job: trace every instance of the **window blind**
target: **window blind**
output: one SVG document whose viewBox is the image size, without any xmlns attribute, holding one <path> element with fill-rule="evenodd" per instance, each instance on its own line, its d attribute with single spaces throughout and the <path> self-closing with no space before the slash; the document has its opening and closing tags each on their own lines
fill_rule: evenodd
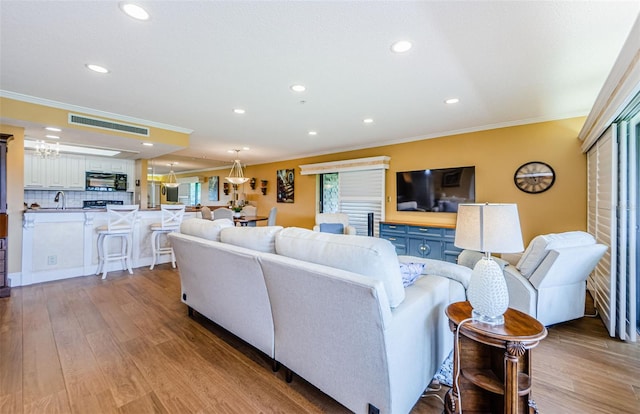
<svg viewBox="0 0 640 414">
<path fill-rule="evenodd" d="M 603 135 L 588 152 L 588 231 L 593 234 L 598 242 L 607 245 L 609 249 L 588 280 L 588 285 L 604 323 L 610 335 L 628 341 L 637 342 L 638 316 L 637 302 L 638 262 L 637 240 L 638 234 L 638 145 L 640 126 L 640 113 L 636 112 L 635 116 L 629 120 L 620 120 L 610 126 Z"/>
<path fill-rule="evenodd" d="M 368 213 L 374 213 L 374 236 L 378 236 L 379 221 L 384 221 L 385 169 L 374 169 L 372 170 L 341 172 L 339 174 L 339 211 L 349 216 L 349 224 L 355 227 L 358 235 L 367 235 L 368 225 Z"/>
<path fill-rule="evenodd" d="M 616 145 L 617 135 L 616 126 L 611 126 L 588 152 L 588 232 L 593 235 L 598 243 L 604 244 L 610 247 L 598 264 L 588 279 L 588 287 L 594 299 L 597 308 L 610 336 L 615 336 L 616 318 L 616 257 L 616 231 L 615 220 L 617 171 L 613 168 L 617 163 L 616 157 L 617 151 Z"/>
</svg>

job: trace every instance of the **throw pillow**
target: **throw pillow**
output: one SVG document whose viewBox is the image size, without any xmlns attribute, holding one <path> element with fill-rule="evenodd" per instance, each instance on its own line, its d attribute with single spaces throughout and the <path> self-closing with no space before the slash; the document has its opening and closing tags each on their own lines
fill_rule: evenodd
<svg viewBox="0 0 640 414">
<path fill-rule="evenodd" d="M 425 263 L 404 263 L 400 262 L 400 271 L 402 276 L 403 284 L 405 288 L 413 284 L 422 273 L 425 267 Z"/>
<path fill-rule="evenodd" d="M 322 223 L 318 226 L 320 227 L 320 232 L 336 234 L 344 234 L 344 225 L 340 223 Z"/>
</svg>

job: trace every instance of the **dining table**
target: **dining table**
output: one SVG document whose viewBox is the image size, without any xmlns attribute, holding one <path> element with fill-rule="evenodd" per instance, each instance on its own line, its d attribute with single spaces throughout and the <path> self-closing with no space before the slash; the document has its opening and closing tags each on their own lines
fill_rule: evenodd
<svg viewBox="0 0 640 414">
<path fill-rule="evenodd" d="M 268 216 L 242 216 L 240 217 L 234 217 L 233 219 L 235 224 L 240 224 L 240 226 L 255 226 L 258 221 L 263 221 L 268 220 Z"/>
</svg>

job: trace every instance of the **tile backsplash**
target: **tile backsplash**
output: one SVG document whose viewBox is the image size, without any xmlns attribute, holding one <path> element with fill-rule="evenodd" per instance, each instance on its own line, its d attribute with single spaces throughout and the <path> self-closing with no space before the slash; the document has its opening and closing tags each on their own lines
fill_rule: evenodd
<svg viewBox="0 0 640 414">
<path fill-rule="evenodd" d="M 66 203 L 66 208 L 83 208 L 83 200 L 121 200 L 125 204 L 132 204 L 133 196 L 133 192 L 107 192 L 65 191 Z M 54 200 L 57 190 L 24 190 L 24 201 L 29 206 L 33 203 L 37 203 L 43 208 L 54 208 L 59 205 Z"/>
</svg>

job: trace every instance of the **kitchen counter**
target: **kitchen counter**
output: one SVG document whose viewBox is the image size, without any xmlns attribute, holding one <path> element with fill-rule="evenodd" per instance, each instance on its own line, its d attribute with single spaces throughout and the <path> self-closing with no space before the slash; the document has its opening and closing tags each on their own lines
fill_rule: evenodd
<svg viewBox="0 0 640 414">
<path fill-rule="evenodd" d="M 74 213 L 81 212 L 79 213 L 90 212 L 107 212 L 106 208 L 69 208 L 65 209 L 49 208 L 44 208 L 32 209 L 23 210 L 24 213 Z M 186 207 L 185 210 L 186 213 L 195 213 L 201 210 L 194 207 Z M 145 209 L 140 209 L 139 212 L 152 211 L 161 212 L 160 208 L 149 208 Z"/>
<path fill-rule="evenodd" d="M 24 211 L 23 218 L 22 272 L 19 280 L 12 281 L 15 286 L 25 285 L 80 276 L 94 276 L 98 266 L 97 243 L 97 235 L 96 228 L 107 224 L 108 215 L 105 209 L 87 209 L 75 208 L 69 209 L 41 208 L 36 210 L 30 209 Z M 151 237 L 150 224 L 161 222 L 161 209 L 145 209 L 140 211 L 134 227 L 133 240 L 132 268 L 151 266 L 152 258 Z M 110 262 L 109 272 L 122 270 L 121 262 Z M 198 217 L 195 208 L 190 208 L 185 213 L 184 219 Z M 158 263 L 169 263 L 170 255 L 164 255 Z M 113 240 L 115 249 L 118 245 L 119 240 Z"/>
</svg>

